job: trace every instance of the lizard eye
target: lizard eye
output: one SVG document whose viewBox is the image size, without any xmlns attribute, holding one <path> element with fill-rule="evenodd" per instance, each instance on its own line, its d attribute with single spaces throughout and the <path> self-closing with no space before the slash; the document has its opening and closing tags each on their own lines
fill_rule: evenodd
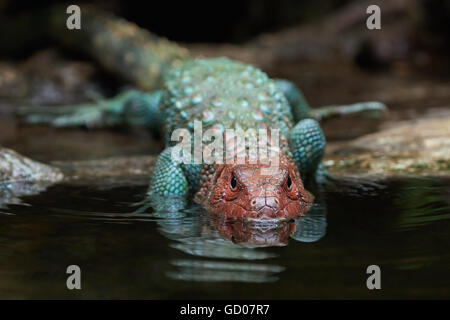
<svg viewBox="0 0 450 320">
<path fill-rule="evenodd" d="M 292 180 L 290 176 L 289 175 L 286 181 L 286 185 L 289 190 L 292 189 Z"/>
<path fill-rule="evenodd" d="M 230 188 L 231 190 L 235 190 L 237 185 L 237 181 L 234 175 L 233 175 L 230 181 Z"/>
</svg>

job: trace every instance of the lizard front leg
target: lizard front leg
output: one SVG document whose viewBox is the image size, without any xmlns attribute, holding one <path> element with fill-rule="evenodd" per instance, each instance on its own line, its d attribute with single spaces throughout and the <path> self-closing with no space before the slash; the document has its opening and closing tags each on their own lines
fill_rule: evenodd
<svg viewBox="0 0 450 320">
<path fill-rule="evenodd" d="M 146 202 L 150 201 L 151 207 L 157 211 L 174 212 L 185 208 L 188 203 L 188 196 L 194 192 L 198 187 L 200 175 L 200 165 L 178 163 L 173 160 L 172 153 L 173 147 L 168 147 L 160 154 L 155 164 L 148 192 Z"/>
<path fill-rule="evenodd" d="M 316 174 L 325 151 L 325 143 L 326 145 L 325 137 L 319 124 L 315 119 L 302 119 L 295 126 L 291 128 L 288 139 L 289 147 L 296 162 L 303 179 L 307 179 Z"/>
<path fill-rule="evenodd" d="M 147 93 L 136 90 L 129 90 L 109 99 L 99 100 L 95 103 L 60 107 L 25 107 L 19 108 L 18 115 L 23 118 L 25 122 L 32 123 L 42 123 L 51 125 L 57 127 L 72 127 L 76 126 L 97 127 L 109 127 L 121 125 L 126 125 L 135 127 L 140 126 L 144 126 L 153 129 L 157 128 L 159 123 L 158 113 L 162 92 L 158 91 Z"/>
</svg>

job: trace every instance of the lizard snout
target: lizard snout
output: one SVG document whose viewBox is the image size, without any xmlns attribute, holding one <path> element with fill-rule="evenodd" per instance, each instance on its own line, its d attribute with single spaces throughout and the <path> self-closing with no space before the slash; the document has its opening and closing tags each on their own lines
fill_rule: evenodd
<svg viewBox="0 0 450 320">
<path fill-rule="evenodd" d="M 258 218 L 263 218 L 261 219 L 267 218 L 271 219 L 276 218 L 278 214 L 279 204 L 279 200 L 275 197 L 271 196 L 267 197 L 260 196 L 252 199 L 250 203 L 252 207 L 253 210 L 257 212 Z"/>
</svg>

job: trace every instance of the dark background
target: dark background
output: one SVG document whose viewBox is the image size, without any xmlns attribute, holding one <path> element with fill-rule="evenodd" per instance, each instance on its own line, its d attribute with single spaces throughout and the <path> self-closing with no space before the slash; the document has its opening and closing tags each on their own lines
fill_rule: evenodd
<svg viewBox="0 0 450 320">
<path fill-rule="evenodd" d="M 194 42 L 243 42 L 263 32 L 274 31 L 287 26 L 296 25 L 314 20 L 352 1 L 349 0 L 332 0 L 310 1 L 286 0 L 248 0 L 244 1 L 234 0 L 225 1 L 221 0 L 217 1 L 126 1 L 114 0 L 112 1 L 73 1 L 69 4 L 83 5 L 89 3 L 116 13 L 156 33 L 177 41 Z M 61 1 L 5 1 L 0 1 L 3 11 L 9 14 L 15 14 L 26 11 L 35 11 L 56 3 L 61 3 Z"/>
<path fill-rule="evenodd" d="M 69 4 L 93 4 L 99 7 L 113 12 L 127 19 L 135 22 L 140 26 L 176 41 L 191 42 L 226 42 L 241 43 L 249 40 L 261 33 L 276 31 L 286 27 L 310 23 L 318 20 L 354 1 L 350 0 L 319 0 L 313 1 L 291 0 L 258 0 L 176 1 L 172 0 L 158 1 L 139 1 L 113 0 L 111 1 L 76 1 Z M 425 20 L 423 26 L 428 31 L 433 33 L 430 40 L 443 39 L 450 40 L 450 28 L 448 23 L 450 16 L 450 2 L 446 0 L 416 0 L 423 9 Z M 0 13 L 12 16 L 25 12 L 36 12 L 41 9 L 62 1 L 22 1 L 0 0 Z M 448 46 L 450 42 L 442 41 L 440 45 Z"/>
</svg>

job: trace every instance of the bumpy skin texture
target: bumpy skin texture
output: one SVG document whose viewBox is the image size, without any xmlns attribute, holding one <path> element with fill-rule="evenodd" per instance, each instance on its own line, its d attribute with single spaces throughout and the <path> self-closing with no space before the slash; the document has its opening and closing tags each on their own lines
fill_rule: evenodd
<svg viewBox="0 0 450 320">
<path fill-rule="evenodd" d="M 166 125 L 166 132 L 170 133 L 179 127 L 193 129 L 193 120 L 202 120 L 204 130 L 212 127 L 221 130 L 225 128 L 241 128 L 245 130 L 251 128 L 279 128 L 282 134 L 286 137 L 293 120 L 289 105 L 282 92 L 278 90 L 275 82 L 269 79 L 265 73 L 251 66 L 224 58 L 215 59 L 197 59 L 185 62 L 182 66 L 171 70 L 166 78 L 165 87 L 166 91 L 163 99 L 162 110 L 167 117 L 165 121 Z"/>
<path fill-rule="evenodd" d="M 262 219 L 291 219 L 303 214 L 310 208 L 313 198 L 305 189 L 300 175 L 312 174 L 321 160 L 325 143 L 323 135 L 316 121 L 311 119 L 302 120 L 294 127 L 291 108 L 283 92 L 279 90 L 277 84 L 261 71 L 251 66 L 224 58 L 203 60 L 199 59 L 188 61 L 169 72 L 165 82 L 165 88 L 160 107 L 166 135 L 166 142 L 169 147 L 171 143 L 170 137 L 173 131 L 180 128 L 186 128 L 194 134 L 194 121 L 201 121 L 203 132 L 212 128 L 214 133 L 223 135 L 227 148 L 231 142 L 243 148 L 242 152 L 250 152 L 249 142 L 227 139 L 226 129 L 245 130 L 251 129 L 279 129 L 279 145 L 268 146 L 269 152 L 276 151 L 279 156 L 279 164 L 275 166 L 270 163 L 250 163 L 248 157 L 243 164 L 218 162 L 207 164 L 182 166 L 171 161 L 169 155 L 171 148 L 166 149 L 158 160 L 150 188 L 150 196 L 184 196 L 195 193 L 194 201 L 201 204 L 207 211 L 231 218 Z"/>
<path fill-rule="evenodd" d="M 129 91 L 99 103 L 68 107 L 55 111 L 45 108 L 39 110 L 21 109 L 20 114 L 29 122 L 50 124 L 56 126 L 79 126 L 102 127 L 119 125 L 144 126 L 154 129 L 162 128 L 165 133 L 167 148 L 161 154 L 156 163 L 149 190 L 149 197 L 157 211 L 182 209 L 190 197 L 210 211 L 226 217 L 262 219 L 288 219 L 304 214 L 312 203 L 312 197 L 304 188 L 302 179 L 314 174 L 322 156 L 325 142 L 321 129 L 315 120 L 309 119 L 311 112 L 301 93 L 289 82 L 271 80 L 261 71 L 251 66 L 224 58 L 210 59 L 193 59 L 188 51 L 166 40 L 157 37 L 129 22 L 92 8 L 83 9 L 83 29 L 75 31 L 68 30 L 61 17 L 67 17 L 62 7 L 56 6 L 46 19 L 48 31 L 54 39 L 74 49 L 83 50 L 99 61 L 106 68 L 115 72 L 139 88 L 146 90 L 160 90 L 151 92 Z M 196 120 L 202 123 L 203 132 L 210 129 L 219 134 L 223 134 L 228 148 L 231 139 L 226 133 L 226 129 L 245 130 L 254 129 L 279 130 L 279 142 L 268 146 L 269 151 L 279 155 L 280 165 L 273 169 L 275 162 L 268 163 L 247 161 L 242 164 L 223 164 L 217 161 L 209 164 L 178 164 L 172 159 L 173 143 L 169 140 L 174 130 L 181 128 L 194 129 Z M 252 149 L 245 142 L 236 141 L 236 146 Z M 270 174 L 265 173 L 270 168 Z"/>
<path fill-rule="evenodd" d="M 208 211 L 234 218 L 243 219 L 291 219 L 303 214 L 310 208 L 313 198 L 305 189 L 295 166 L 293 162 L 283 157 L 280 164 L 269 169 L 269 165 L 255 165 L 249 164 L 237 165 L 215 165 L 216 169 L 212 179 L 201 186 L 200 190 L 197 194 L 195 200 L 203 205 Z M 236 179 L 236 187 L 230 188 L 231 179 Z M 270 170 L 264 173 L 263 168 Z"/>
</svg>

